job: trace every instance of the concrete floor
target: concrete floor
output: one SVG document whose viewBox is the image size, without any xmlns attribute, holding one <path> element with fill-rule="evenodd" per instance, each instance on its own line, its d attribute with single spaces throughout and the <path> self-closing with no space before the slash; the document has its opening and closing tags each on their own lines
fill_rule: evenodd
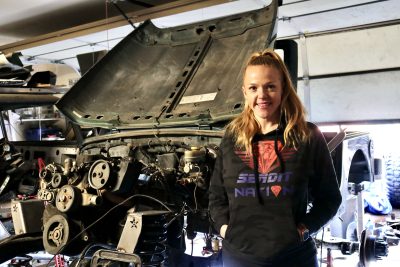
<svg viewBox="0 0 400 267">
<path fill-rule="evenodd" d="M 395 267 L 400 266 L 400 245 L 396 246 L 389 246 L 389 252 L 387 257 L 383 257 L 382 259 L 375 262 L 370 262 L 369 267 Z M 344 255 L 338 250 L 332 250 L 333 264 L 336 267 L 359 267 L 359 254 L 355 253 L 351 255 Z M 327 253 L 326 249 L 323 249 L 323 261 L 321 267 L 325 267 L 328 265 L 324 261 L 326 258 Z"/>
<path fill-rule="evenodd" d="M 194 240 L 194 245 L 193 254 L 195 257 L 194 259 L 186 258 L 186 262 L 185 260 L 180 267 L 223 267 L 221 259 L 208 260 L 203 257 L 208 255 L 201 255 L 202 248 L 205 243 L 199 238 Z M 333 265 L 336 267 L 362 267 L 359 264 L 359 254 L 360 253 L 356 252 L 351 255 L 345 255 L 339 250 L 331 250 L 331 254 L 333 258 Z M 389 267 L 400 266 L 400 245 L 395 246 L 389 246 L 389 252 L 387 257 L 383 257 L 382 259 L 375 262 L 370 262 L 368 267 Z M 318 246 L 318 259 L 320 263 L 320 267 L 326 267 L 327 246 L 323 246 L 321 254 L 321 248 Z M 186 253 L 190 255 L 190 250 L 188 245 Z M 322 262 L 321 260 L 321 256 L 322 254 Z"/>
</svg>

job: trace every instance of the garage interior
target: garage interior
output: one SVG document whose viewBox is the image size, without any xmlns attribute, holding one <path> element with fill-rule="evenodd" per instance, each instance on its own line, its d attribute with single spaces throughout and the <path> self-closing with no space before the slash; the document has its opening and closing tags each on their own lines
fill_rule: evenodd
<svg viewBox="0 0 400 267">
<path fill-rule="evenodd" d="M 334 147 L 335 151 L 332 155 L 337 173 L 340 178 L 340 187 L 344 201 L 338 215 L 313 238 L 319 241 L 318 256 L 322 266 L 360 266 L 360 253 L 368 254 L 367 266 L 397 266 L 400 262 L 400 151 L 400 110 L 397 105 L 400 100 L 400 53 L 398 47 L 400 43 L 400 0 L 282 0 L 278 9 L 276 37 L 278 41 L 293 41 L 296 45 L 297 92 L 307 110 L 308 120 L 318 125 L 328 142 L 335 138 L 336 134 L 346 132 L 346 137 Z M 53 104 L 61 98 L 118 44 L 147 20 L 160 28 L 176 27 L 231 15 L 262 8 L 271 4 L 269 0 L 208 0 L 204 1 L 188 0 L 171 1 L 159 0 L 84 0 L 62 1 L 41 0 L 33 1 L 23 0 L 19 1 L 3 0 L 0 9 L 0 95 L 2 103 L 1 111 L 4 115 L 2 141 L 5 137 L 11 142 L 15 142 L 16 150 L 12 161 L 19 164 L 23 146 L 24 152 L 30 147 L 42 146 L 32 142 L 52 142 L 67 140 L 72 127 L 58 109 L 43 104 Z M 196 238 L 186 239 L 186 254 L 196 259 L 185 259 L 180 266 L 222 266 L 219 257 L 205 252 L 206 245 L 202 235 L 198 234 Z M 57 256 L 44 252 L 20 255 L 1 264 L 0 266 L 63 266 L 70 263 L 68 256 Z M 352 230 L 359 227 L 372 231 L 376 238 L 384 236 L 383 242 L 388 249 L 385 256 L 375 256 L 376 251 L 360 252 L 359 241 L 352 240 Z M 0 186 L 0 243 L 11 236 L 15 226 L 11 217 L 11 206 L 10 197 Z M 61 161 L 63 154 L 76 154 L 79 149 L 69 146 L 59 147 L 51 160 Z M 17 73 L 22 68 L 28 68 L 30 76 L 10 76 L 11 71 Z M 33 104 L 26 104 L 25 94 L 36 96 Z M 30 146 L 20 145 L 25 141 L 31 141 Z M 3 157 L 8 150 L 2 147 Z M 328 259 L 328 249 L 332 255 Z"/>
</svg>

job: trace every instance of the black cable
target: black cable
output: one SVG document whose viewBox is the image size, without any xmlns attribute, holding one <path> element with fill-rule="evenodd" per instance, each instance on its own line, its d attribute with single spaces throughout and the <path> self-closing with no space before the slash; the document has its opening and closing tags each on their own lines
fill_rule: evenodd
<svg viewBox="0 0 400 267">
<path fill-rule="evenodd" d="M 128 22 L 133 28 L 134 29 L 136 29 L 136 25 L 135 27 L 133 23 L 131 20 L 119 6 L 114 2 L 111 3 L 114 5 L 114 6 L 121 14 Z"/>
<path fill-rule="evenodd" d="M 193 267 L 194 266 L 193 257 L 193 246 L 194 248 L 193 238 L 191 241 L 191 260 L 189 264 L 189 267 Z"/>
<path fill-rule="evenodd" d="M 83 233 L 92 227 L 107 216 L 112 211 L 121 206 L 130 200 L 136 197 L 143 197 L 148 198 L 157 202 L 167 209 L 168 211 L 173 212 L 169 207 L 159 200 L 153 197 L 147 195 L 137 194 L 129 197 L 115 206 L 111 208 L 104 214 L 92 223 L 77 234 L 69 241 L 59 249 L 49 261 L 46 266 L 47 267 L 48 267 L 50 263 L 54 260 L 56 255 L 61 253 L 63 249 L 73 242 L 76 239 Z"/>
<path fill-rule="evenodd" d="M 278 132 L 280 127 L 278 124 L 278 128 L 275 130 L 274 145 L 274 150 L 277 156 L 279 162 L 280 172 L 283 173 L 285 172 L 285 164 L 282 158 L 282 156 L 278 148 Z"/>
<path fill-rule="evenodd" d="M 185 205 L 184 205 L 179 213 L 174 216 L 166 225 L 167 229 L 169 226 L 169 225 L 179 217 L 183 215 L 185 215 Z"/>
<path fill-rule="evenodd" d="M 256 140 L 253 138 L 252 142 L 252 146 L 253 150 L 252 153 L 254 169 L 253 170 L 255 178 L 256 191 L 257 199 L 258 197 L 258 202 L 262 205 L 264 204 L 263 200 L 261 196 L 260 189 L 260 185 L 258 167 L 259 169 L 258 160 L 258 140 Z"/>
<path fill-rule="evenodd" d="M 142 6 L 142 7 L 149 8 L 154 7 L 154 5 L 146 3 L 142 1 L 128 0 L 128 2 L 133 3 L 131 4 Z"/>
</svg>

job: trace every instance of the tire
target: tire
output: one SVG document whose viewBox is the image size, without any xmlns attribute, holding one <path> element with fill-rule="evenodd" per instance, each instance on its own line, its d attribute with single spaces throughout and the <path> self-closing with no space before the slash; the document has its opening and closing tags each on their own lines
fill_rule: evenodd
<svg viewBox="0 0 400 267">
<path fill-rule="evenodd" d="M 387 194 L 390 202 L 394 209 L 395 208 L 400 208 L 400 155 L 394 156 L 395 155 L 390 155 L 386 158 L 385 162 L 386 172 L 386 176 Z"/>
</svg>

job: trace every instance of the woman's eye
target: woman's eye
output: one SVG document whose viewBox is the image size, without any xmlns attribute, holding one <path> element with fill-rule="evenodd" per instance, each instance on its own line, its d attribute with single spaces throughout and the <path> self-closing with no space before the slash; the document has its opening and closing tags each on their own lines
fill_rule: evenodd
<svg viewBox="0 0 400 267">
<path fill-rule="evenodd" d="M 255 86 L 251 86 L 250 88 L 249 86 L 249 91 L 253 91 L 251 92 L 257 91 L 257 88 Z"/>
</svg>

